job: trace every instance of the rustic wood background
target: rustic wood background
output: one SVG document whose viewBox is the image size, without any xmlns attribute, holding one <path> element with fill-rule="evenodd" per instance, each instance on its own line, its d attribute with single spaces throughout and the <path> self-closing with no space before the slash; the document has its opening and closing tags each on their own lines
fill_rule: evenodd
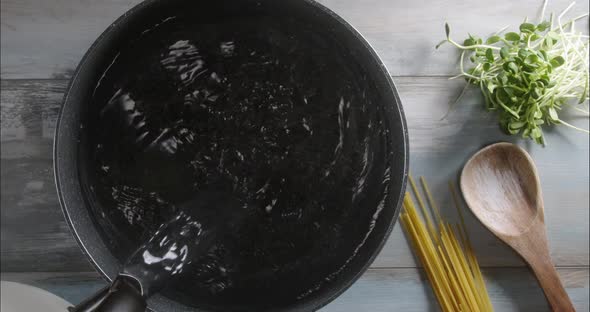
<svg viewBox="0 0 590 312">
<path fill-rule="evenodd" d="M 452 219 L 456 217 L 448 205 L 447 181 L 456 178 L 464 162 L 480 147 L 500 140 L 517 142 L 531 153 L 539 169 L 544 193 L 546 219 L 553 260 L 578 311 L 589 311 L 589 136 L 563 127 L 550 130 L 547 135 L 548 146 L 544 148 L 502 134 L 492 116 L 482 111 L 482 99 L 476 91 L 470 90 L 445 119 L 441 119 L 463 87 L 463 82 L 446 78 L 456 73 L 457 53 L 448 45 L 435 52 L 434 47 L 444 36 L 443 23 L 449 21 L 454 38 L 461 39 L 468 33 L 487 35 L 506 25 L 517 27 L 524 17 L 537 18 L 542 0 L 500 1 L 428 0 L 399 1 L 391 0 L 320 0 L 323 4 L 335 11 L 357 28 L 375 48 L 393 75 L 402 99 L 409 125 L 412 174 L 426 176 L 445 213 Z M 97 36 L 116 18 L 140 0 L 1 0 L 1 265 L 2 279 L 37 285 L 74 302 L 104 284 L 80 252 L 64 220 L 57 200 L 52 171 L 52 138 L 59 107 L 69 77 L 83 54 Z M 422 271 L 418 268 L 399 226 L 396 226 L 386 246 L 368 272 L 350 289 L 322 311 L 434 311 L 438 308 Z M 534 278 L 518 257 L 484 229 L 473 217 L 468 216 L 468 227 L 485 273 L 493 303 L 497 311 L 548 311 L 547 303 Z M 572 112 L 565 119 L 573 124 L 588 129 L 588 118 Z M 553 0 L 546 11 L 559 12 L 570 4 L 570 0 Z M 572 10 L 570 17 L 589 12 L 588 1 L 580 1 Z M 578 29 L 588 32 L 588 17 L 579 23 Z"/>
</svg>

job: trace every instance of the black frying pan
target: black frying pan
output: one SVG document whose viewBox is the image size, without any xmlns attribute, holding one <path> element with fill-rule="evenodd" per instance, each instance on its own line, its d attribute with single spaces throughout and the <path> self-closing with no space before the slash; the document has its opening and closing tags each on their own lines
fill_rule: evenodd
<svg viewBox="0 0 590 312">
<path fill-rule="evenodd" d="M 247 214 L 247 222 L 224 234 L 194 263 L 193 268 L 147 301 L 150 309 L 157 311 L 313 311 L 325 305 L 349 287 L 369 266 L 385 242 L 399 213 L 408 171 L 408 145 L 407 130 L 399 97 L 387 70 L 369 45 L 351 26 L 323 6 L 309 0 L 221 0 L 215 1 L 147 0 L 123 15 L 100 36 L 84 57 L 71 80 L 57 126 L 55 142 L 55 174 L 61 205 L 77 240 L 96 268 L 110 281 L 120 272 L 122 264 L 163 222 L 178 213 L 177 207 L 203 192 L 223 192 Z"/>
</svg>

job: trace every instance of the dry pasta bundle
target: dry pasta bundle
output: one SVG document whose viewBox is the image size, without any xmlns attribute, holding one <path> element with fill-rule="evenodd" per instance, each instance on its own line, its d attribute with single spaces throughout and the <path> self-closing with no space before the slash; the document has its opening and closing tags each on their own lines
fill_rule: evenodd
<svg viewBox="0 0 590 312">
<path fill-rule="evenodd" d="M 428 211 L 411 175 L 409 181 L 422 215 L 416 208 L 410 194 L 406 192 L 403 205 L 403 210 L 400 216 L 401 222 L 417 257 L 422 263 L 442 311 L 462 311 L 466 312 L 493 311 L 492 306 L 479 265 L 466 232 L 465 223 L 460 207 L 459 199 L 452 183 L 449 183 L 451 193 L 462 223 L 453 225 L 442 219 L 438 208 L 434 202 L 426 182 L 421 176 L 420 181 L 432 213 Z"/>
</svg>

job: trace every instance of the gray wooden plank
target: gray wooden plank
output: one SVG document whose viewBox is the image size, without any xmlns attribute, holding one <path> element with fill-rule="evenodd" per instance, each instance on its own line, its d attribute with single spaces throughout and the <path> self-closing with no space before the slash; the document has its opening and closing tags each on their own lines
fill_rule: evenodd
<svg viewBox="0 0 590 312">
<path fill-rule="evenodd" d="M 516 28 L 526 15 L 534 19 L 540 11 L 542 0 L 500 1 L 476 0 L 472 1 L 454 0 L 439 1 L 429 0 L 405 1 L 377 0 L 319 0 L 324 4 L 339 14 L 360 31 L 374 47 L 394 75 L 447 75 L 456 72 L 457 53 L 448 46 L 436 52 L 433 47 L 445 37 L 443 27 L 445 20 L 451 23 L 453 35 L 456 39 L 462 41 L 468 32 L 484 36 L 510 24 Z M 2 0 L 1 49 L 1 78 L 62 78 L 70 75 L 83 54 L 98 35 L 113 21 L 141 0 L 108 0 L 100 1 L 78 0 Z M 570 4 L 571 0 L 551 0 L 547 12 L 559 12 Z M 588 1 L 579 1 L 572 11 L 572 17 L 588 12 Z M 580 22 L 579 29 L 588 31 L 588 18 Z"/>
<path fill-rule="evenodd" d="M 438 311 L 438 307 L 433 294 L 422 271 L 411 268 L 400 268 L 396 269 L 374 269 L 367 272 L 348 290 L 333 302 L 321 310 L 328 312 L 365 311 L 378 312 L 401 311 L 415 312 Z M 526 268 L 490 268 L 484 270 L 488 291 L 494 307 L 496 311 L 533 311 L 537 312 L 550 311 L 543 294 L 531 273 Z M 8 273 L 1 276 L 2 280 L 14 281 L 32 285 L 45 289 L 60 296 L 73 303 L 80 302 L 83 298 L 106 284 L 94 273 Z M 588 268 L 563 268 L 558 270 L 565 287 L 575 306 L 578 311 L 589 311 L 589 295 Z"/>
<path fill-rule="evenodd" d="M 411 168 L 414 174 L 427 177 L 444 213 L 456 221 L 454 210 L 450 208 L 446 182 L 456 176 L 465 160 L 481 146 L 499 140 L 515 140 L 530 151 L 538 165 L 545 197 L 547 226 L 553 259 L 559 266 L 587 266 L 589 262 L 589 155 L 588 136 L 566 128 L 555 129 L 547 134 L 548 147 L 544 148 L 506 136 L 497 127 L 493 117 L 481 109 L 481 101 L 476 92 L 469 91 L 462 101 L 456 105 L 446 119 L 440 120 L 448 109 L 448 104 L 460 91 L 463 83 L 440 77 L 407 77 L 395 79 L 402 97 L 409 125 L 411 157 Z M 1 179 L 2 271 L 87 271 L 92 269 L 79 251 L 62 217 L 53 184 L 51 152 L 52 136 L 59 105 L 66 84 L 66 80 L 2 80 Z M 482 264 L 486 266 L 517 266 L 523 263 L 468 214 L 468 226 Z M 384 249 L 374 263 L 372 267 L 413 267 L 415 262 L 399 226 L 396 226 Z M 579 126 L 588 127 L 588 119 L 571 116 L 566 119 Z"/>
<path fill-rule="evenodd" d="M 14 83 L 2 80 L 1 111 L 1 200 L 1 271 L 22 270 L 37 270 L 45 268 L 49 271 L 61 266 L 61 270 L 75 269 L 92 270 L 78 248 L 66 224 L 58 204 L 52 170 L 52 147 L 54 127 L 65 85 L 65 81 L 55 82 L 30 82 L 22 81 Z"/>
</svg>

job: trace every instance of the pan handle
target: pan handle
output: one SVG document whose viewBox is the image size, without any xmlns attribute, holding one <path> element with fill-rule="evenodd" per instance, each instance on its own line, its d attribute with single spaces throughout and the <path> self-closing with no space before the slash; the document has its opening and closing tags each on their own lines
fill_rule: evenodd
<svg viewBox="0 0 590 312">
<path fill-rule="evenodd" d="M 103 288 L 76 306 L 68 308 L 68 312 L 145 312 L 147 305 L 145 298 L 142 296 L 140 288 L 137 282 L 132 278 L 127 276 L 119 275 L 110 285 Z"/>
</svg>

